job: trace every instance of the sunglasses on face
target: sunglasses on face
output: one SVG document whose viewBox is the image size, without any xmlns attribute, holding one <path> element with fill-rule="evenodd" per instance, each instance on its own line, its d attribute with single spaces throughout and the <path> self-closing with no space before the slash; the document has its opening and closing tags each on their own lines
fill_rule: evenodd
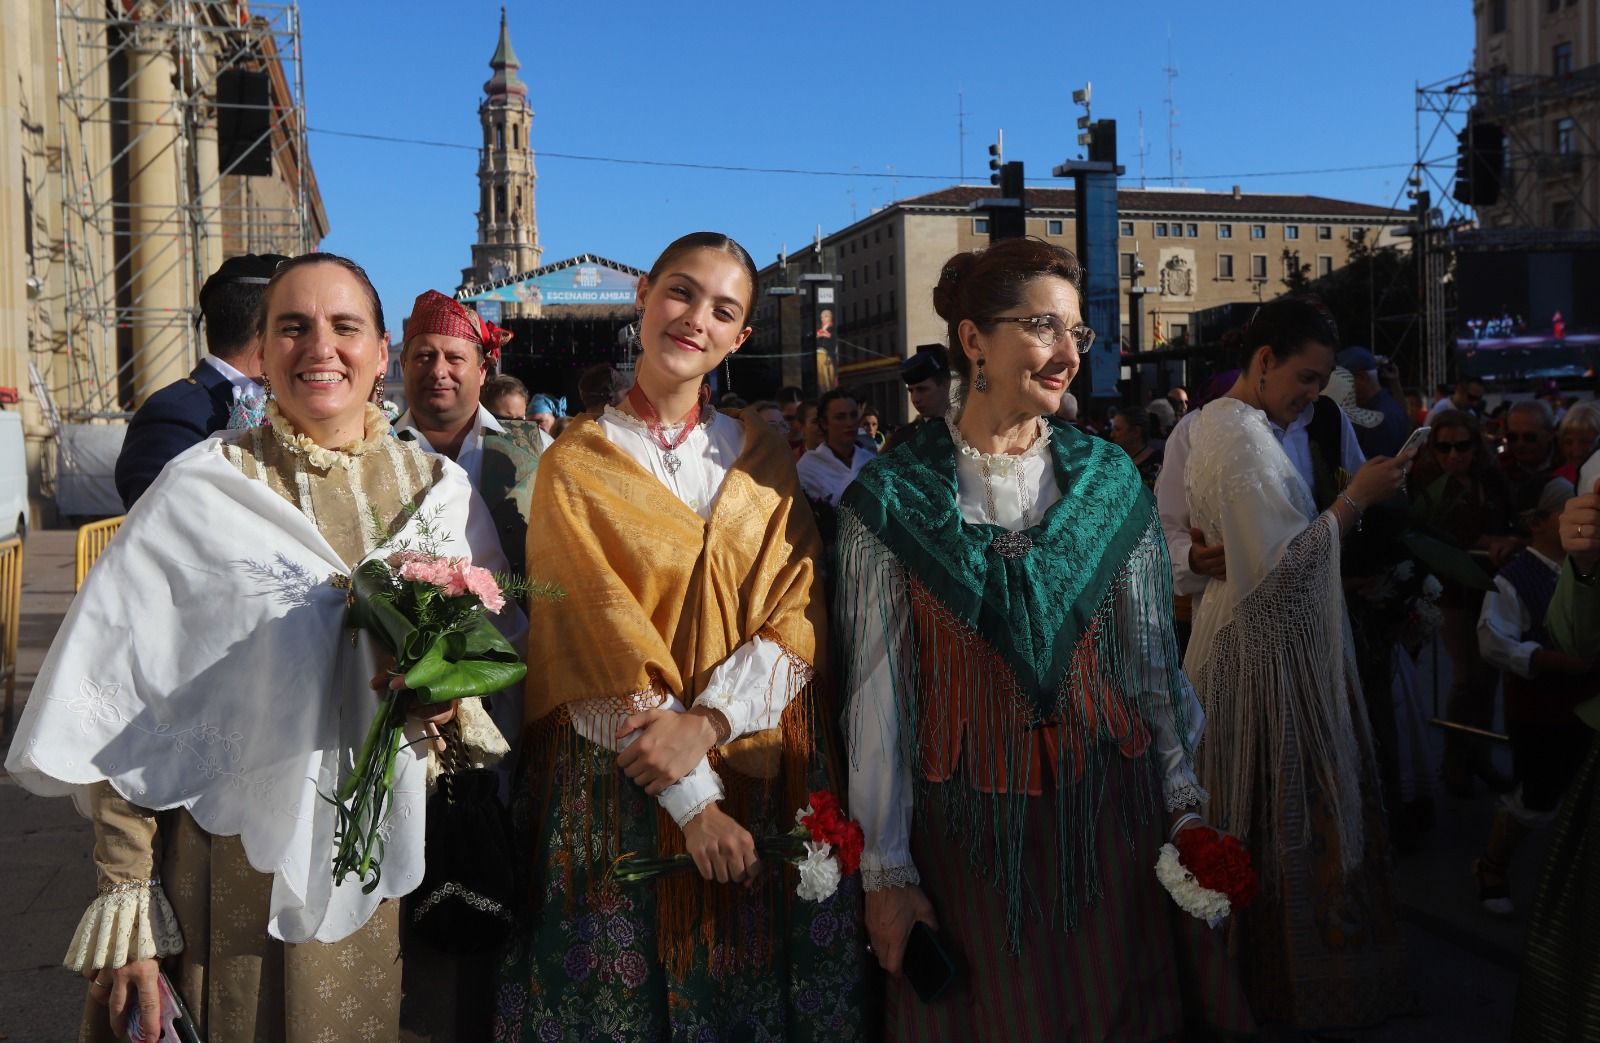
<svg viewBox="0 0 1600 1043">
<path fill-rule="evenodd" d="M 1470 453 L 1472 448 L 1472 442 L 1470 438 L 1465 440 L 1447 442 L 1441 441 L 1435 443 L 1435 450 L 1441 455 L 1447 455 L 1453 453 Z"/>
</svg>

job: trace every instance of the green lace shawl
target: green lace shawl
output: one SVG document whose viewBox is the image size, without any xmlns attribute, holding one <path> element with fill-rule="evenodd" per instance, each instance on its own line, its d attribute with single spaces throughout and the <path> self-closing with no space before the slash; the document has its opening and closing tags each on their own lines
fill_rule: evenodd
<svg viewBox="0 0 1600 1043">
<path fill-rule="evenodd" d="M 1019 557 L 1006 557 L 991 548 L 995 536 L 1006 531 L 995 525 L 965 523 L 956 500 L 956 449 L 946 424 L 929 423 L 914 438 L 870 464 L 844 494 L 840 506 L 876 537 L 917 581 L 1004 658 L 1023 693 L 1034 698 L 1040 720 L 1050 719 L 1080 637 L 1087 632 L 1113 583 L 1155 520 L 1153 504 L 1129 458 L 1118 447 L 1060 423 L 1052 423 L 1050 451 L 1062 498 L 1048 510 L 1039 524 L 1024 531 L 1032 540 L 1032 549 Z"/>
</svg>

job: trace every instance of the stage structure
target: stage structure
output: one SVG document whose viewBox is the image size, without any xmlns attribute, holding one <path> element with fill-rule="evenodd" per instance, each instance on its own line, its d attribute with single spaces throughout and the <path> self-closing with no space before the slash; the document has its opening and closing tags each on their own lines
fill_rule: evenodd
<svg viewBox="0 0 1600 1043">
<path fill-rule="evenodd" d="M 1600 66 L 1555 75 L 1528 75 L 1505 72 L 1469 73 L 1416 89 L 1416 161 L 1410 181 L 1423 313 L 1421 381 L 1429 389 L 1449 379 L 1451 347 L 1465 354 L 1515 352 L 1520 363 L 1476 361 L 1466 369 L 1505 378 L 1529 379 L 1565 373 L 1560 359 L 1582 349 L 1590 335 L 1600 333 L 1600 313 L 1592 313 L 1596 271 L 1600 269 L 1600 207 L 1596 202 L 1594 165 L 1600 158 L 1595 129 L 1600 124 Z M 1460 304 L 1453 315 L 1446 305 L 1446 286 L 1454 282 Z"/>
</svg>

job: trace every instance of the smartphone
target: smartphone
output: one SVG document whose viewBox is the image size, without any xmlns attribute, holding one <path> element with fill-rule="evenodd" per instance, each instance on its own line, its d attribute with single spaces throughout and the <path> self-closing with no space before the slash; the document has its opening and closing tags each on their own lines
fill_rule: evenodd
<svg viewBox="0 0 1600 1043">
<path fill-rule="evenodd" d="M 957 975 L 956 960 L 936 930 L 919 920 L 913 926 L 908 938 L 903 961 L 903 972 L 920 999 L 927 1004 L 941 997 L 955 982 Z"/>
<path fill-rule="evenodd" d="M 1401 458 L 1412 456 L 1421 450 L 1426 443 L 1431 432 L 1431 426 L 1424 425 L 1416 429 L 1407 439 L 1396 455 Z"/>
<path fill-rule="evenodd" d="M 183 1043 L 202 1043 L 195 1026 L 194 1020 L 164 972 L 160 972 L 158 986 L 161 999 L 161 1023 L 152 1035 L 142 1024 L 136 995 L 130 994 L 126 1030 L 130 1043 L 153 1043 L 158 1039 Z"/>
</svg>

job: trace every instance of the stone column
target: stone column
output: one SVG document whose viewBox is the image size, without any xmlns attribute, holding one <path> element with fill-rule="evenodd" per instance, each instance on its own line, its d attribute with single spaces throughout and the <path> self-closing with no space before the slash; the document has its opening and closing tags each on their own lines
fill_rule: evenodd
<svg viewBox="0 0 1600 1043">
<path fill-rule="evenodd" d="M 140 26 L 138 45 L 130 52 L 129 112 L 129 206 L 132 349 L 132 366 L 135 406 L 161 387 L 185 376 L 194 362 L 190 359 L 191 331 L 187 311 L 190 258 L 186 223 L 178 205 L 183 198 L 180 161 L 181 119 L 176 106 L 176 70 L 168 34 Z"/>
</svg>

